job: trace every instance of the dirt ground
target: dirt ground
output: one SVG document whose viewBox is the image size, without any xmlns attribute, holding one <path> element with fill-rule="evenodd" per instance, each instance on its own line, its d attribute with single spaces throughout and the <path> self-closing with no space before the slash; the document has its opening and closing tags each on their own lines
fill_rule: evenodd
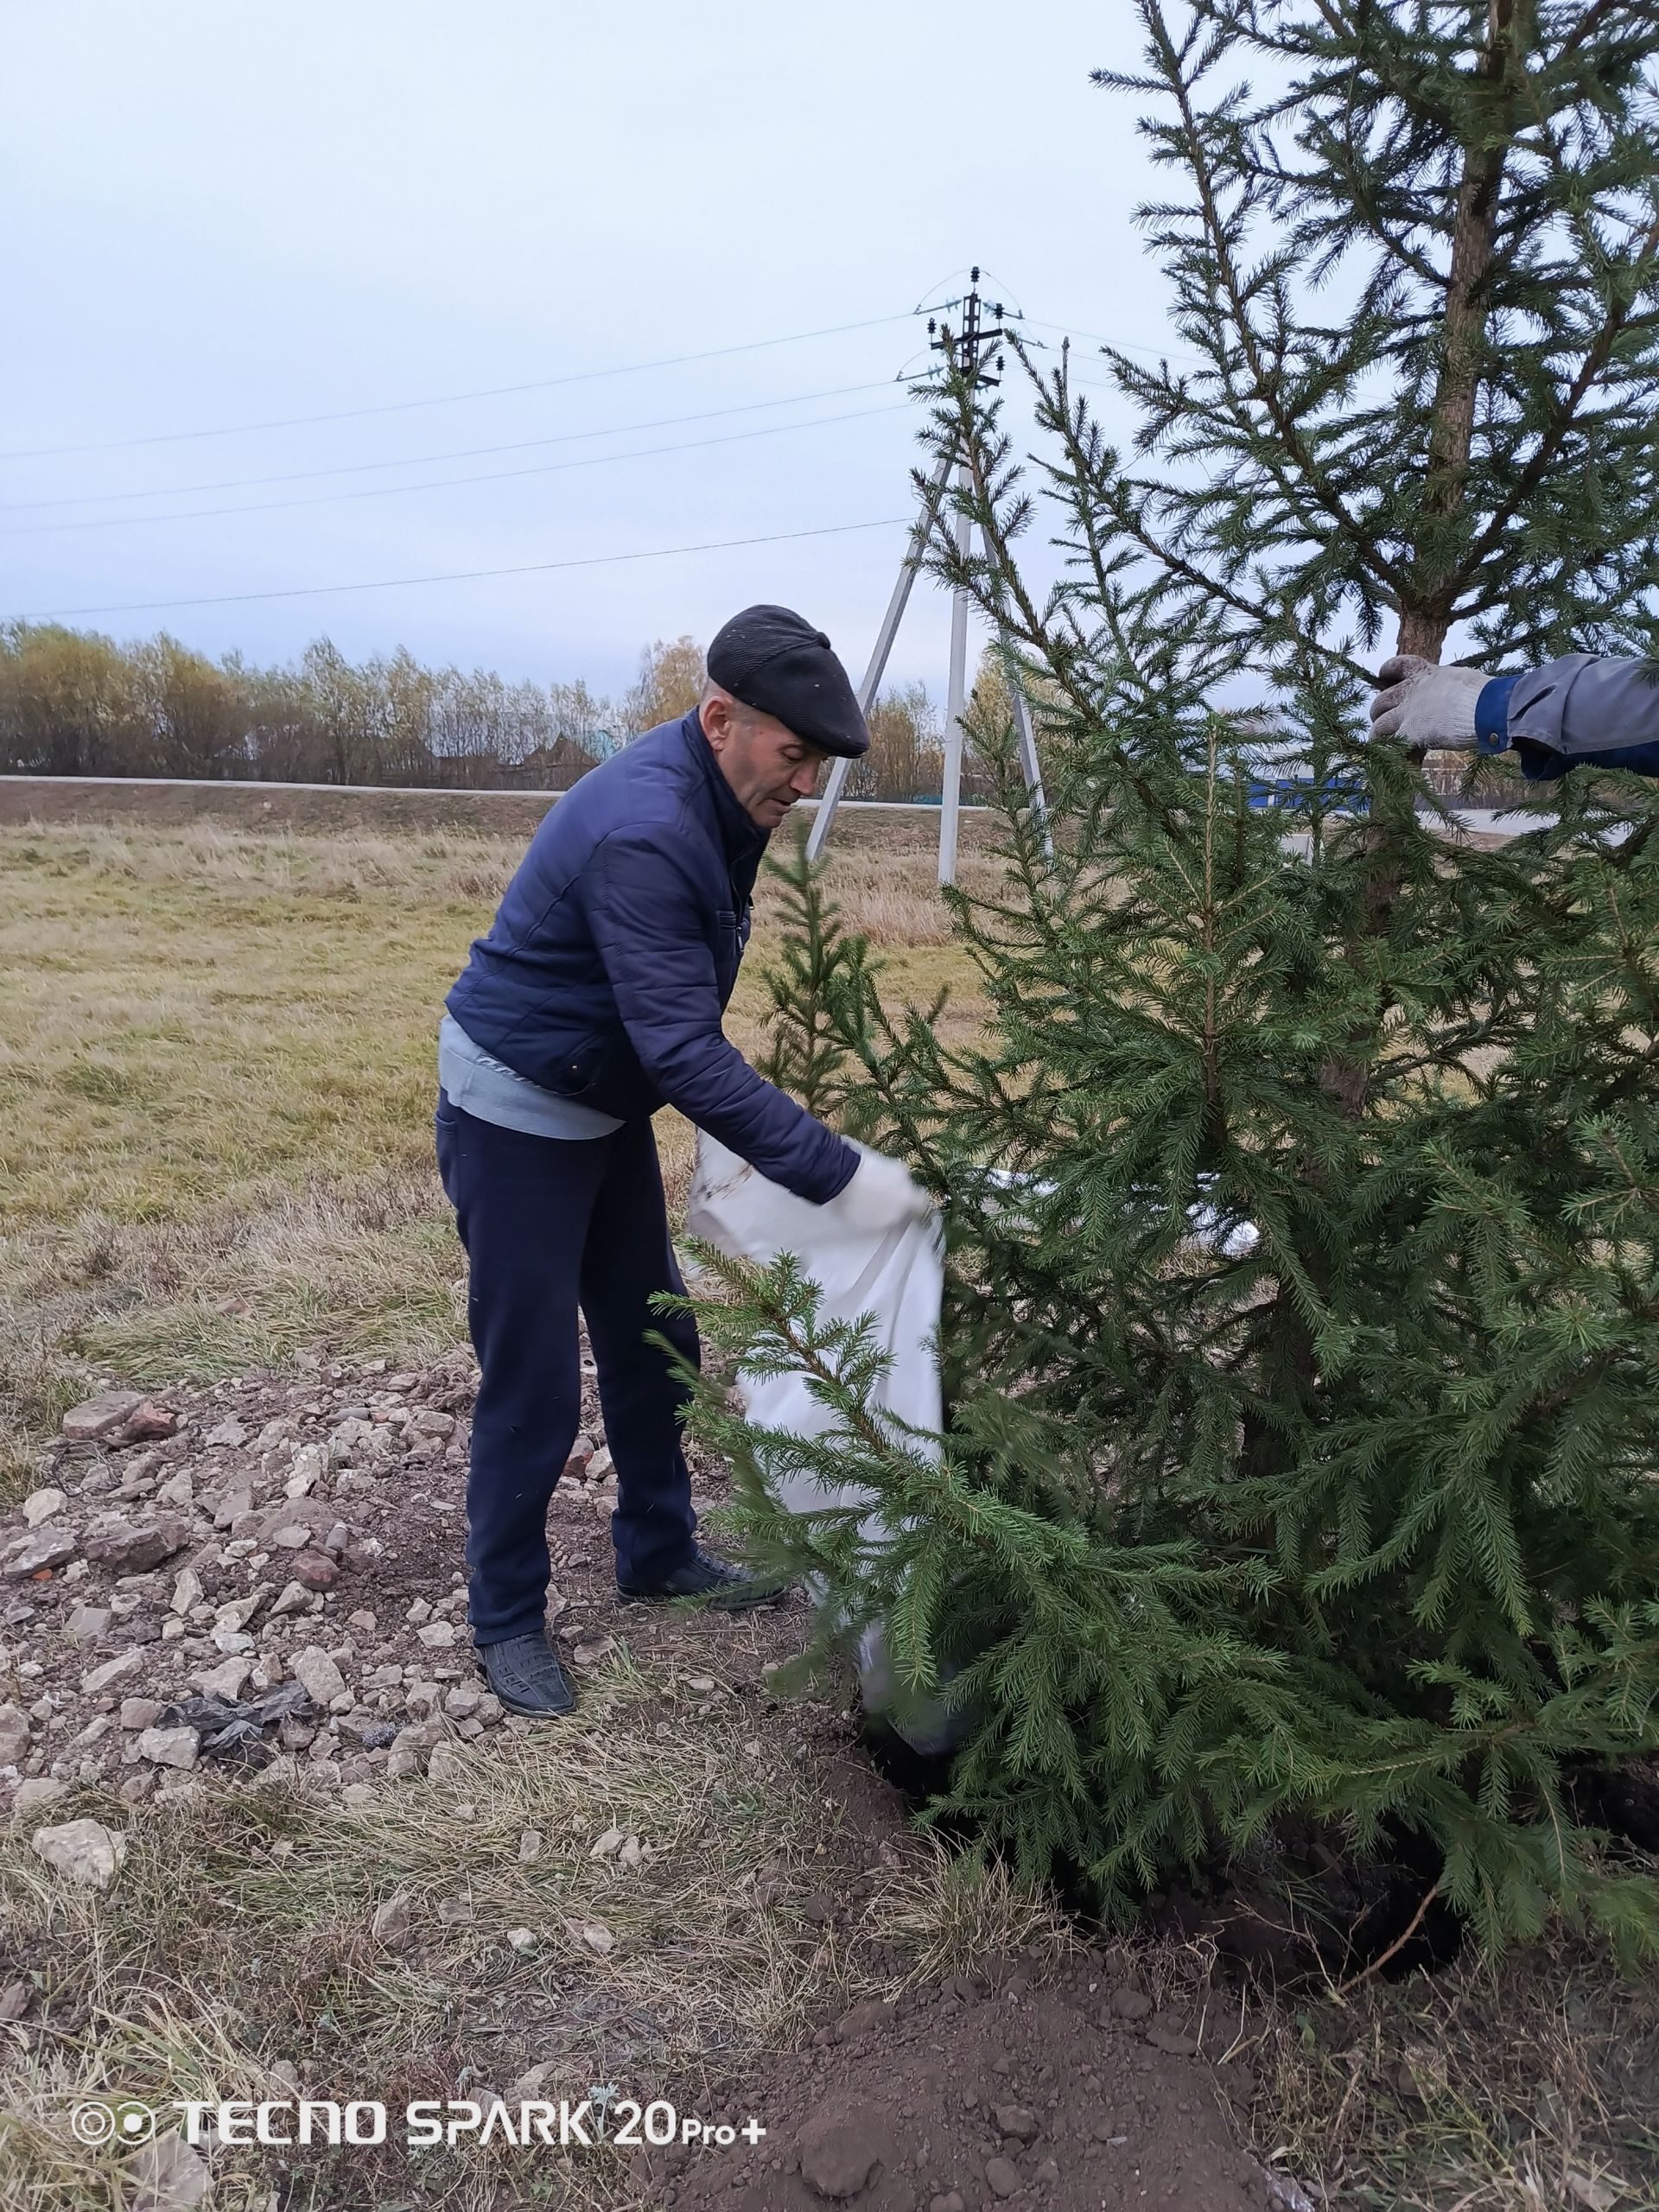
<svg viewBox="0 0 1659 2212">
<path fill-rule="evenodd" d="M 370 1816 L 475 1786 L 468 1751 L 550 1738 L 503 1714 L 476 1679 L 462 1616 L 461 1540 L 471 1364 L 460 1354 L 417 1372 L 345 1362 L 154 1394 L 116 1393 L 70 1417 L 29 1497 L 0 1520 L 0 1787 L 16 1840 L 40 1855 L 76 1816 L 114 1830 L 213 1798 L 270 1799 L 274 1789 Z M 1237 2026 L 1202 1986 L 1150 1994 L 1132 1955 L 1051 1938 L 940 1974 L 878 1942 L 868 1961 L 887 1993 L 846 2005 L 848 1981 L 832 1973 L 804 2047 L 703 2074 L 709 2109 L 754 2114 L 766 2132 L 756 2142 L 620 2162 L 610 2193 L 643 2206 L 800 2207 L 844 2201 L 879 2212 L 937 2204 L 951 2212 L 1008 2201 L 1069 2208 L 1159 2203 L 1192 2212 L 1303 2202 L 1244 2148 L 1233 2115 L 1254 2077 L 1225 2060 Z M 823 1811 L 811 1888 L 797 1899 L 806 1947 L 855 1946 L 871 1891 L 918 1849 L 905 1802 L 854 1746 L 845 1713 L 770 1697 L 767 1674 L 802 1645 L 803 1599 L 739 1618 L 619 1605 L 611 1574 L 606 1459 L 597 1406 L 553 1504 L 553 1626 L 588 1708 L 614 1668 L 675 1684 L 680 1713 L 732 1735 L 758 1779 L 776 1761 L 805 1767 Z M 0 2013 L 41 2064 L 86 2023 L 79 1974 L 51 1944 L 21 1942 L 0 1973 Z M 546 2029 L 526 2013 L 495 2031 L 467 2094 L 513 2107 L 555 2067 Z M 583 1852 L 620 1869 L 660 1849 L 610 1824 Z M 372 1935 L 392 1951 L 410 1940 L 394 1928 L 403 1889 L 377 1906 Z M 301 2041 L 308 2093 L 330 2094 L 324 2046 Z M 696 1467 L 700 1508 L 717 1510 L 723 1484 L 715 1469 Z M 611 1946 L 609 1922 L 575 1919 L 574 1942 Z M 769 1860 L 747 1872 L 757 1897 L 783 1884 Z"/>
<path fill-rule="evenodd" d="M 1132 1980 L 1113 1985 L 1101 1960 L 1086 1959 L 1058 1974 L 1003 1961 L 989 1978 L 955 1976 L 895 2005 L 864 2004 L 815 2037 L 814 2045 L 728 2096 L 728 2110 L 766 2109 L 773 2118 L 766 2142 L 718 2152 L 690 2147 L 662 2160 L 663 2201 L 687 2212 L 721 2205 L 742 2212 L 807 2212 L 828 2201 L 850 2202 L 872 2212 L 980 2212 L 1004 2202 L 1082 2212 L 1154 2205 L 1182 2212 L 1238 2212 L 1306 2201 L 1287 2177 L 1273 2176 L 1238 2142 L 1228 2082 L 1242 2095 L 1249 2075 L 1198 2052 L 1199 2006 L 1166 2013 Z M 1208 2053 L 1226 2048 L 1225 2024 L 1205 2040 Z"/>
<path fill-rule="evenodd" d="M 87 2094 L 177 2095 L 465 2097 L 504 2113 L 601 2081 L 763 2135 L 629 2153 L 611 2144 L 550 2176 L 522 2146 L 418 2171 L 395 2148 L 304 2161 L 209 2145 L 215 2212 L 609 2208 L 976 2212 L 1003 2202 L 1072 2212 L 1464 2205 L 1467 2212 L 1612 2212 L 1659 2202 L 1659 2002 L 1653 1988 L 1611 1982 L 1604 1961 L 1562 1949 L 1357 1993 L 1246 1991 L 1203 1942 L 1109 1939 L 977 1877 L 961 1881 L 861 1748 L 846 1694 L 780 1695 L 769 1678 L 804 1642 L 804 1599 L 741 1618 L 620 1605 L 610 1573 L 609 1492 L 598 1406 L 552 1506 L 553 1628 L 580 1688 L 578 1713 L 550 1728 L 503 1716 L 475 1676 L 464 1622 L 461 1552 L 472 1363 L 454 1353 L 418 1369 L 319 1357 L 207 1384 L 113 1395 L 41 1456 L 37 1486 L 0 1526 L 0 2200 L 33 2212 L 115 2212 L 130 2202 L 130 2171 L 102 2152 L 63 2166 L 65 2113 Z M 42 1837 L 89 1819 L 118 1837 L 124 1860 L 106 1892 L 79 1887 L 43 1853 Z M 722 1477 L 702 1462 L 693 1477 L 716 1541 Z"/>
</svg>

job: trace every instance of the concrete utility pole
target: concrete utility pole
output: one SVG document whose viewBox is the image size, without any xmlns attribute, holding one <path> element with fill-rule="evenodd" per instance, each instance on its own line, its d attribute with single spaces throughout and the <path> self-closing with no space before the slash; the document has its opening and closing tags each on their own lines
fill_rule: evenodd
<svg viewBox="0 0 1659 2212">
<path fill-rule="evenodd" d="M 960 587 L 953 593 L 938 878 L 941 887 L 955 881 L 958 846 L 961 778 L 967 690 L 966 655 L 970 595 Z M 924 552 L 954 473 L 957 491 L 965 497 L 971 483 L 965 457 L 947 453 L 931 478 L 857 696 L 867 717 L 873 707 Z M 928 326 L 931 347 L 978 385 L 995 385 L 1001 360 L 990 364 L 982 357 L 1003 337 L 1001 302 L 990 306 L 991 325 L 985 324 L 977 266 L 972 269 L 959 331 L 931 318 Z M 1022 768 L 1035 812 L 1046 822 L 1046 807 L 1027 701 L 1016 686 L 1010 686 Z M 851 764 L 842 758 L 835 762 L 806 844 L 807 857 L 817 861 L 826 846 Z M 972 525 L 964 507 L 954 518 L 954 542 L 958 556 L 965 558 L 970 548 Z M 999 632 L 1006 646 L 1007 632 L 999 621 Z"/>
</svg>

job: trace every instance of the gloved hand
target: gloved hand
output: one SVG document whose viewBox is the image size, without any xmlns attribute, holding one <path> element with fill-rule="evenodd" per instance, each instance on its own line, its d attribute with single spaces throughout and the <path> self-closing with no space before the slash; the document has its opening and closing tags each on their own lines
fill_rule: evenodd
<svg viewBox="0 0 1659 2212">
<path fill-rule="evenodd" d="M 1414 654 L 1396 655 L 1384 661 L 1378 671 L 1379 681 L 1389 686 L 1376 696 L 1370 709 L 1373 735 L 1399 739 L 1402 743 L 1442 749 L 1474 749 L 1477 743 L 1475 705 L 1489 678 L 1484 672 L 1459 664 L 1436 665 Z"/>
<path fill-rule="evenodd" d="M 861 1147 L 860 1162 L 849 1181 L 834 1201 L 846 1226 L 875 1236 L 925 1218 L 932 1210 L 933 1200 L 901 1161 Z"/>
</svg>

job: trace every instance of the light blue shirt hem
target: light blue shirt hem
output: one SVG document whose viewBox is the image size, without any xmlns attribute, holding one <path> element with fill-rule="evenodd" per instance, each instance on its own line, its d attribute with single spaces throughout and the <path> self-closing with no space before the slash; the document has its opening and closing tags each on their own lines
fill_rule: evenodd
<svg viewBox="0 0 1659 2212">
<path fill-rule="evenodd" d="M 447 1013 L 441 1022 L 438 1042 L 438 1081 L 454 1105 L 478 1119 L 526 1134 L 568 1141 L 590 1140 L 607 1135 L 624 1126 L 620 1120 L 561 1096 L 529 1080 L 483 1051 Z"/>
</svg>

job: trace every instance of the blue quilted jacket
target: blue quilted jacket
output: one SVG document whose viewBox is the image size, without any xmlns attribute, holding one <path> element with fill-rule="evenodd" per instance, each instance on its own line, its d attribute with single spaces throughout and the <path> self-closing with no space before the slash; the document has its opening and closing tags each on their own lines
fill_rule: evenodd
<svg viewBox="0 0 1659 2212">
<path fill-rule="evenodd" d="M 749 934 L 752 891 L 766 840 L 722 778 L 695 712 L 646 734 L 582 779 L 546 815 L 506 891 L 488 935 L 474 942 L 467 966 L 447 996 L 448 1010 L 477 1045 L 534 1084 L 624 1120 L 649 1115 L 669 1103 L 777 1183 L 816 1203 L 835 1197 L 858 1164 L 852 1147 L 750 1067 L 722 1033 L 721 1022 Z"/>
</svg>

